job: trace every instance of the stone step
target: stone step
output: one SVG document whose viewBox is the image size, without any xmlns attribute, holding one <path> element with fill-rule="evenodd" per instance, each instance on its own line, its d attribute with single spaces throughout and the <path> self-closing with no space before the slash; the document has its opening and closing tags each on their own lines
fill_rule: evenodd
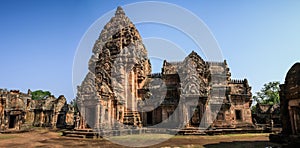
<svg viewBox="0 0 300 148">
<path fill-rule="evenodd" d="M 127 125 L 132 125 L 139 126 L 139 128 L 142 124 L 141 125 L 141 120 L 140 115 L 138 111 L 126 111 L 124 114 L 123 123 Z"/>
</svg>

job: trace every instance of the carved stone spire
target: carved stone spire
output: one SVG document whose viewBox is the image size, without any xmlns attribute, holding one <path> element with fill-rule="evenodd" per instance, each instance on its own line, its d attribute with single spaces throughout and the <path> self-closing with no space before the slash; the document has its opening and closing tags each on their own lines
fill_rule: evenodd
<svg viewBox="0 0 300 148">
<path fill-rule="evenodd" d="M 113 113 L 102 112 L 110 107 L 107 102 L 108 100 L 112 100 L 116 101 L 126 109 L 122 111 L 124 114 L 122 118 L 124 124 L 133 124 L 131 121 L 134 121 L 134 125 L 140 125 L 139 115 L 135 112 L 137 97 L 138 99 L 137 92 L 139 87 L 145 80 L 147 75 L 151 73 L 151 66 L 147 54 L 147 50 L 146 50 L 139 33 L 135 26 L 125 14 L 122 8 L 118 7 L 115 13 L 115 16 L 111 18 L 109 22 L 105 25 L 94 45 L 93 50 L 93 54 L 89 62 L 89 72 L 82 84 L 78 90 L 78 100 L 89 102 L 86 100 L 100 102 L 101 110 L 97 110 L 100 117 L 99 123 L 92 123 L 91 125 L 99 126 L 103 124 L 113 124 L 103 118 Z M 134 117 L 124 117 L 128 114 L 134 114 Z M 86 104 L 81 103 L 81 106 L 84 110 Z"/>
<path fill-rule="evenodd" d="M 105 25 L 93 49 L 93 53 L 96 55 L 99 55 L 101 51 L 102 52 L 104 48 L 108 48 L 110 51 L 112 55 L 114 55 L 120 53 L 121 49 L 122 49 L 130 44 L 135 44 L 133 43 L 140 42 L 142 45 L 142 40 L 140 35 L 138 31 L 135 26 L 125 14 L 124 10 L 120 7 L 118 7 L 115 13 L 115 16 L 111 18 L 109 22 Z M 140 50 L 142 50 L 142 52 L 147 53 L 147 51 L 143 48 L 145 47 L 140 47 Z"/>
<path fill-rule="evenodd" d="M 120 6 L 117 7 L 117 12 L 116 10 L 115 15 L 125 15 L 125 13 L 122 7 Z"/>
</svg>

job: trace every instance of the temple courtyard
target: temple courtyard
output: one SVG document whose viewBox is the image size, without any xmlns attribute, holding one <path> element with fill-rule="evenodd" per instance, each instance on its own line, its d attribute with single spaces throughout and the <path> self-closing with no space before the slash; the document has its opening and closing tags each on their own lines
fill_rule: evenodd
<svg viewBox="0 0 300 148">
<path fill-rule="evenodd" d="M 62 137 L 62 131 L 55 131 L 47 129 L 41 128 L 34 128 L 32 131 L 28 132 L 13 134 L 0 134 L 0 147 L 52 147 L 83 147 L 125 147 L 113 143 L 107 140 L 103 139 L 86 139 L 78 138 Z M 150 147 L 206 147 L 210 148 L 219 147 L 256 147 L 256 148 L 263 147 L 278 147 L 278 145 L 270 142 L 268 138 L 269 134 L 263 133 L 257 134 L 229 134 L 225 135 L 205 136 L 175 136 L 168 140 L 164 142 Z M 155 136 L 149 135 L 139 135 L 129 139 L 139 142 L 149 138 L 159 138 L 159 139 L 168 137 L 168 135 L 164 135 L 160 134 Z M 128 140 L 128 138 L 124 137 L 118 137 L 124 140 Z"/>
</svg>

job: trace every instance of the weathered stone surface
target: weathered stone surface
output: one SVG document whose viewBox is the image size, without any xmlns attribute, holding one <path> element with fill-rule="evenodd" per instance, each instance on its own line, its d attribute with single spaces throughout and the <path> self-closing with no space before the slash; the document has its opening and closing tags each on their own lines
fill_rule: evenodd
<svg viewBox="0 0 300 148">
<path fill-rule="evenodd" d="M 281 126 L 280 111 L 280 105 L 278 104 L 268 105 L 270 104 L 261 104 L 257 103 L 256 106 L 256 110 L 254 114 L 253 113 L 253 118 L 257 124 L 262 124 L 271 125 L 279 127 Z"/>
<path fill-rule="evenodd" d="M 300 134 L 300 63 L 295 63 L 288 72 L 285 79 L 285 83 L 281 85 L 280 86 L 280 99 L 281 113 L 282 127 L 283 125 L 282 133 L 285 134 L 289 135 L 293 134 L 295 135 Z"/>
<path fill-rule="evenodd" d="M 299 145 L 300 135 L 300 63 L 295 63 L 289 70 L 285 78 L 285 83 L 280 85 L 280 93 L 279 91 L 280 99 L 280 109 L 282 125 L 282 132 L 278 134 L 271 134 L 269 137 L 271 142 L 275 142 L 283 144 L 287 147 L 295 147 Z"/>
<path fill-rule="evenodd" d="M 35 126 L 52 127 L 56 127 L 60 126 L 61 127 L 66 126 L 66 113 L 71 111 L 65 108 L 66 106 L 66 99 L 64 96 L 60 96 L 57 98 L 50 96 L 47 98 L 40 100 L 31 100 L 31 91 L 29 90 L 27 94 L 21 92 L 17 90 L 13 90 L 9 91 L 4 89 L 0 89 L 0 131 L 4 131 L 9 129 L 20 130 L 26 126 Z M 69 121 L 68 124 L 74 124 Z"/>
</svg>

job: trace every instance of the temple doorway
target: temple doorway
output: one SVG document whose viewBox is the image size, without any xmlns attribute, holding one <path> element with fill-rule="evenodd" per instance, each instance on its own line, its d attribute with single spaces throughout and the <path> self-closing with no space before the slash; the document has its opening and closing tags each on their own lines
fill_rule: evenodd
<svg viewBox="0 0 300 148">
<path fill-rule="evenodd" d="M 96 113 L 96 107 L 94 106 L 90 106 L 92 107 L 87 107 L 85 111 L 86 114 L 85 115 L 88 126 L 88 128 L 95 128 L 96 122 L 96 116 L 97 118 Z M 103 116 L 107 117 L 108 115 L 107 110 L 105 110 L 105 115 Z M 108 118 L 104 118 L 107 120 L 108 120 Z"/>
<path fill-rule="evenodd" d="M 190 125 L 192 126 L 196 126 L 198 127 L 200 123 L 201 119 L 200 107 L 198 106 L 191 106 L 190 109 L 190 115 L 192 115 L 190 119 Z"/>
<path fill-rule="evenodd" d="M 9 128 L 15 128 L 16 120 L 16 115 L 10 115 L 9 120 Z"/>
<path fill-rule="evenodd" d="M 152 112 L 147 112 L 147 125 L 152 125 L 152 121 L 153 115 L 152 117 Z"/>
<path fill-rule="evenodd" d="M 63 114 L 58 114 L 56 126 L 63 126 L 64 124 L 64 118 Z"/>
</svg>

